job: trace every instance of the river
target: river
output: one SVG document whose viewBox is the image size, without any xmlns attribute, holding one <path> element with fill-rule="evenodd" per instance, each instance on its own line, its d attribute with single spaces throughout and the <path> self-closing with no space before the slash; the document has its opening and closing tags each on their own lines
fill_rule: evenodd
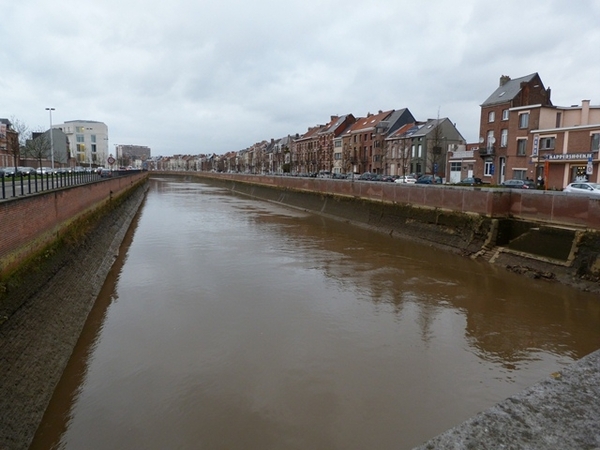
<svg viewBox="0 0 600 450">
<path fill-rule="evenodd" d="M 33 442 L 32 449 L 372 449 L 409 449 L 533 384 L 600 347 L 600 303 L 596 297 L 555 283 L 518 276 L 498 267 L 297 210 L 246 198 L 196 180 L 153 178 L 146 199 L 92 313 Z"/>
</svg>

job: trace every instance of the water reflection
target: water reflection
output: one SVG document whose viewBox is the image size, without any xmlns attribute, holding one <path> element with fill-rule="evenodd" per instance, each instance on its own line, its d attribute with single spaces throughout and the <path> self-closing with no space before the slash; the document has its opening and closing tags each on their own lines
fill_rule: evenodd
<svg viewBox="0 0 600 450">
<path fill-rule="evenodd" d="M 248 199 L 192 180 L 154 180 L 125 261 L 117 277 L 106 284 L 115 301 L 104 307 L 101 326 L 92 327 L 89 350 L 75 356 L 78 374 L 69 392 L 55 396 L 69 411 L 51 436 L 38 436 L 39 447 L 106 449 L 111 448 L 202 448 L 319 449 L 410 448 L 597 348 L 600 341 L 600 313 L 596 298 L 548 282 L 526 279 L 498 268 L 310 214 Z"/>
</svg>

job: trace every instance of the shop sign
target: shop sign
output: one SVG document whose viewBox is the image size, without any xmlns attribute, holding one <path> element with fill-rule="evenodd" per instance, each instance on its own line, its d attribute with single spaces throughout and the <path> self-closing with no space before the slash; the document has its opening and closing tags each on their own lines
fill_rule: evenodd
<svg viewBox="0 0 600 450">
<path fill-rule="evenodd" d="M 565 154 L 559 154 L 545 155 L 546 160 L 554 161 L 558 161 L 562 160 L 566 161 L 575 160 L 591 160 L 592 156 L 592 153 L 569 153 Z"/>
</svg>

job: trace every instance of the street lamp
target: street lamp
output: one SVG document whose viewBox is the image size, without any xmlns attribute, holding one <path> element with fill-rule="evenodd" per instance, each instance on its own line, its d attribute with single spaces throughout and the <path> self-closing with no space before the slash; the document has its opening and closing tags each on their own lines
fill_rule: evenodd
<svg viewBox="0 0 600 450">
<path fill-rule="evenodd" d="M 51 168 L 53 172 L 54 170 L 54 155 L 53 140 L 52 119 L 52 111 L 56 110 L 54 108 L 45 108 L 45 110 L 49 111 L 50 123 L 50 130 L 51 150 Z"/>
</svg>

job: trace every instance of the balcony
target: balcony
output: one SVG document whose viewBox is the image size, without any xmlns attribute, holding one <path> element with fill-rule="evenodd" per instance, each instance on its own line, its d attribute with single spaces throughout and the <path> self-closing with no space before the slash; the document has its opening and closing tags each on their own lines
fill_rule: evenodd
<svg viewBox="0 0 600 450">
<path fill-rule="evenodd" d="M 479 150 L 479 155 L 482 157 L 495 156 L 496 152 L 496 150 L 495 146 L 487 146 L 485 147 L 480 147 Z"/>
</svg>

